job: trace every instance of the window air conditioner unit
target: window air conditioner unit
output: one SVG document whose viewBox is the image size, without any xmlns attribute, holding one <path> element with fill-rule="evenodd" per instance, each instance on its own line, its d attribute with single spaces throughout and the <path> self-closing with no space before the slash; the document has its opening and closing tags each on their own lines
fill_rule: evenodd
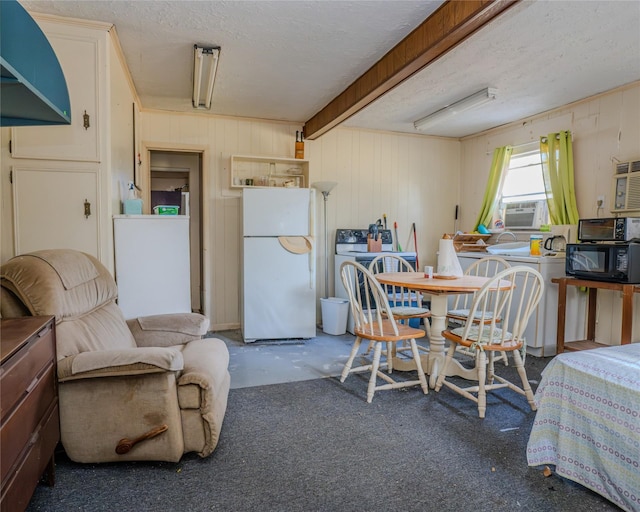
<svg viewBox="0 0 640 512">
<path fill-rule="evenodd" d="M 614 198 L 612 212 L 613 213 L 640 212 L 640 159 L 627 162 L 620 162 L 615 165 L 615 174 L 613 180 L 613 188 L 612 193 Z"/>
<path fill-rule="evenodd" d="M 538 201 L 531 201 L 510 203 L 505 206 L 504 222 L 507 229 L 539 229 L 546 211 L 546 201 L 540 200 Z"/>
</svg>

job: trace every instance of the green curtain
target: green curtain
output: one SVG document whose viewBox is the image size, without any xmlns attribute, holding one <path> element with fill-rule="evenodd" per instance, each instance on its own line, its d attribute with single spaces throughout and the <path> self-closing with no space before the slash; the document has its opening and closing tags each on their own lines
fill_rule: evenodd
<svg viewBox="0 0 640 512">
<path fill-rule="evenodd" d="M 480 224 L 490 229 L 494 212 L 497 206 L 500 195 L 499 193 L 504 177 L 509 166 L 510 159 L 513 149 L 510 145 L 494 149 L 490 173 L 483 201 L 477 221 L 476 221 L 474 230 L 476 230 Z"/>
<path fill-rule="evenodd" d="M 573 156 L 571 135 L 571 131 L 562 131 L 558 133 L 552 133 L 540 139 L 540 151 L 545 189 L 551 224 L 555 225 L 566 224 L 577 224 L 579 216 L 576 204 L 574 182 Z"/>
</svg>

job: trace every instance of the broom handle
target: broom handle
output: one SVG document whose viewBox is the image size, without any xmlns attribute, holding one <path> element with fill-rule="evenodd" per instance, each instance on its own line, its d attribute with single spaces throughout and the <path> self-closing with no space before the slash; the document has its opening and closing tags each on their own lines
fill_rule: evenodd
<svg viewBox="0 0 640 512">
<path fill-rule="evenodd" d="M 415 222 L 412 225 L 413 234 L 415 251 L 416 253 L 416 270 L 419 270 L 420 268 L 418 254 L 417 238 Z"/>
<path fill-rule="evenodd" d="M 402 249 L 399 242 L 398 235 L 397 226 L 397 222 L 394 221 L 394 232 L 396 243 L 396 247 L 398 252 L 402 252 Z"/>
</svg>

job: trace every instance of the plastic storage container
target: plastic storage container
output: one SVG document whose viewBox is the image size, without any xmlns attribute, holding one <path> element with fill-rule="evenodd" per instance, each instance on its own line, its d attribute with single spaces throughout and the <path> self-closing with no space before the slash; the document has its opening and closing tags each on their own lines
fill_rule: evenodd
<svg viewBox="0 0 640 512">
<path fill-rule="evenodd" d="M 346 299 L 334 297 L 327 298 L 321 298 L 322 324 L 323 332 L 332 335 L 342 335 L 346 333 L 347 322 L 349 307 L 349 301 Z"/>
<path fill-rule="evenodd" d="M 123 202 L 123 214 L 130 215 L 142 215 L 142 199 L 125 199 Z"/>
<path fill-rule="evenodd" d="M 158 205 L 153 208 L 154 212 L 154 214 L 161 215 L 178 215 L 180 207 L 179 206 L 167 205 Z"/>
<path fill-rule="evenodd" d="M 541 256 L 542 252 L 543 235 L 530 235 L 530 256 Z"/>
</svg>

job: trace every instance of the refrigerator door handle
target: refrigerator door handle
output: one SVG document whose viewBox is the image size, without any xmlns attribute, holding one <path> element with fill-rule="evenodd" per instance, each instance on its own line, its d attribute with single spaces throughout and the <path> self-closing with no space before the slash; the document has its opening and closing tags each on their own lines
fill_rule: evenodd
<svg viewBox="0 0 640 512">
<path fill-rule="evenodd" d="M 312 290 L 314 287 L 315 265 L 315 259 L 314 240 L 312 236 L 308 236 L 304 238 L 306 239 L 310 245 L 310 249 L 308 257 L 309 259 L 309 285 Z"/>
</svg>

